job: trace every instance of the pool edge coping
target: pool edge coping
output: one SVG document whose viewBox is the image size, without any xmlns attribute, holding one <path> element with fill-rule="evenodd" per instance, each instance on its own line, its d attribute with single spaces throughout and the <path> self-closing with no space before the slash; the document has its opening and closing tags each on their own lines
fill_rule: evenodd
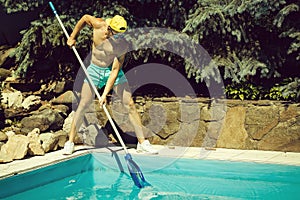
<svg viewBox="0 0 300 200">
<path fill-rule="evenodd" d="M 137 153 L 134 148 L 129 148 L 128 150 L 130 154 L 135 155 L 152 156 L 186 158 L 204 160 L 212 160 L 233 161 L 250 162 L 272 164 L 279 164 L 296 166 L 300 166 L 300 153 L 294 152 L 267 151 L 253 150 L 242 150 L 234 149 L 214 148 L 192 147 L 165 146 L 160 145 L 152 145 L 161 152 L 157 155 L 150 155 Z M 42 156 L 34 156 L 26 159 L 13 161 L 8 163 L 0 164 L 0 180 L 12 176 L 30 171 L 36 169 L 54 164 L 87 154 L 94 152 L 108 153 L 112 152 L 110 148 L 112 148 L 123 154 L 125 153 L 121 147 L 112 147 L 97 148 L 81 145 L 76 145 L 75 152 L 71 155 L 62 155 L 62 150 L 50 152 Z"/>
</svg>

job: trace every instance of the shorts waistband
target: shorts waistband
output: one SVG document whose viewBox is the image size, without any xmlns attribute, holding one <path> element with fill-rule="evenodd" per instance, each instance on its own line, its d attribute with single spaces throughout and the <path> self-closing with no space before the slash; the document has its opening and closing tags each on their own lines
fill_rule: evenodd
<svg viewBox="0 0 300 200">
<path fill-rule="evenodd" d="M 100 70 L 104 70 L 111 69 L 112 68 L 112 64 L 107 67 L 101 67 L 92 63 L 90 63 L 90 66 L 100 68 Z"/>
</svg>

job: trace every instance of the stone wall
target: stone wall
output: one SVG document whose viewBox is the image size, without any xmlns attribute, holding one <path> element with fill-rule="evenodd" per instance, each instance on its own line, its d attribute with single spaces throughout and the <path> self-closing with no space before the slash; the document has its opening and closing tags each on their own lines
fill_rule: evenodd
<svg viewBox="0 0 300 200">
<path fill-rule="evenodd" d="M 144 132 L 152 144 L 157 144 L 171 146 L 190 146 L 197 147 L 243 149 L 300 152 L 300 103 L 295 103 L 272 101 L 213 100 L 201 98 L 194 99 L 188 98 L 151 98 L 135 97 L 135 104 L 140 115 L 144 126 Z M 27 156 L 43 155 L 48 152 L 62 148 L 67 138 L 72 117 L 71 107 L 75 109 L 77 101 L 72 91 L 68 91 L 49 102 L 42 102 L 38 96 L 31 95 L 23 99 L 19 92 L 1 93 L 7 100 L 2 106 L 5 119 L 5 127 L 0 130 L 0 163 L 10 162 L 17 159 L 21 159 Z M 83 127 L 75 141 L 76 145 L 83 143 L 100 147 L 115 143 L 117 138 L 109 125 L 106 115 L 95 100 L 86 114 Z M 125 143 L 136 145 L 137 140 L 125 109 L 118 100 L 108 104 L 107 107 L 119 128 Z"/>
<path fill-rule="evenodd" d="M 300 105 L 295 103 L 272 101 L 265 101 L 212 100 L 199 98 L 197 99 L 159 98 L 152 99 L 139 97 L 135 99 L 137 108 L 142 118 L 142 121 L 153 144 L 205 147 L 212 147 L 242 149 L 264 150 L 287 151 L 300 152 Z M 122 130 L 126 133 L 133 133 L 133 128 L 130 124 L 125 111 L 119 102 L 110 105 L 109 108 L 114 118 Z M 98 110 L 98 117 L 102 122 L 105 117 L 104 113 Z"/>
</svg>

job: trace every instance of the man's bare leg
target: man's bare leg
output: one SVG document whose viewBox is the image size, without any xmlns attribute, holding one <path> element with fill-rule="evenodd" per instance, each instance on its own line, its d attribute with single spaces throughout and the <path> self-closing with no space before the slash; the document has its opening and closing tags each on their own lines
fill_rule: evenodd
<svg viewBox="0 0 300 200">
<path fill-rule="evenodd" d="M 80 98 L 80 101 L 78 107 L 75 112 L 74 117 L 72 121 L 71 127 L 69 135 L 69 141 L 73 142 L 75 138 L 76 134 L 80 127 L 83 122 L 84 116 L 86 111 L 89 107 L 94 98 L 94 93 L 92 89 L 88 83 L 84 83 L 82 87 Z"/>
<path fill-rule="evenodd" d="M 128 87 L 127 83 L 123 83 L 125 84 L 118 85 L 114 87 L 114 91 L 115 91 L 119 98 L 121 98 L 123 104 L 127 111 L 128 111 L 129 119 L 134 128 L 135 132 L 137 138 L 139 143 L 141 143 L 145 141 L 145 138 L 143 132 L 143 127 L 140 116 L 139 115 L 136 108 L 130 92 L 128 91 L 127 87 Z"/>
<path fill-rule="evenodd" d="M 74 149 L 74 140 L 77 133 L 80 127 L 83 122 L 84 117 L 87 109 L 90 105 L 94 98 L 94 93 L 92 89 L 88 83 L 84 83 L 82 87 L 79 104 L 75 112 L 72 122 L 69 134 L 69 139 L 64 148 L 64 154 L 72 154 Z"/>
<path fill-rule="evenodd" d="M 121 84 L 115 87 L 114 89 L 118 96 L 122 98 L 122 102 L 124 106 L 128 111 L 129 117 L 129 119 L 134 128 L 136 136 L 138 140 L 137 150 L 153 154 L 157 154 L 158 152 L 157 150 L 153 149 L 151 144 L 150 144 L 148 140 L 145 139 L 145 136 L 143 131 L 143 127 L 139 113 L 138 113 L 131 94 L 127 83 L 123 84 Z"/>
</svg>

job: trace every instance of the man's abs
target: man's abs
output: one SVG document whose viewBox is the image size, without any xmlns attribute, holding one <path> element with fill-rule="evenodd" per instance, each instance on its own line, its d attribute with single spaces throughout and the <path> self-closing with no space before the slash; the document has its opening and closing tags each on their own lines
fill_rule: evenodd
<svg viewBox="0 0 300 200">
<path fill-rule="evenodd" d="M 111 43 L 107 38 L 107 25 L 105 26 L 97 27 L 96 29 L 94 26 L 93 33 L 93 40 L 92 51 L 91 62 L 96 65 L 100 67 L 106 67 L 111 65 L 113 61 L 115 56 L 113 51 L 113 47 Z M 100 19 L 96 19 L 103 22 L 105 20 Z"/>
<path fill-rule="evenodd" d="M 93 45 L 92 56 L 91 61 L 96 65 L 102 67 L 106 67 L 112 64 L 113 60 L 114 60 L 115 56 L 111 51 L 105 49 L 97 48 L 94 46 Z"/>
</svg>

